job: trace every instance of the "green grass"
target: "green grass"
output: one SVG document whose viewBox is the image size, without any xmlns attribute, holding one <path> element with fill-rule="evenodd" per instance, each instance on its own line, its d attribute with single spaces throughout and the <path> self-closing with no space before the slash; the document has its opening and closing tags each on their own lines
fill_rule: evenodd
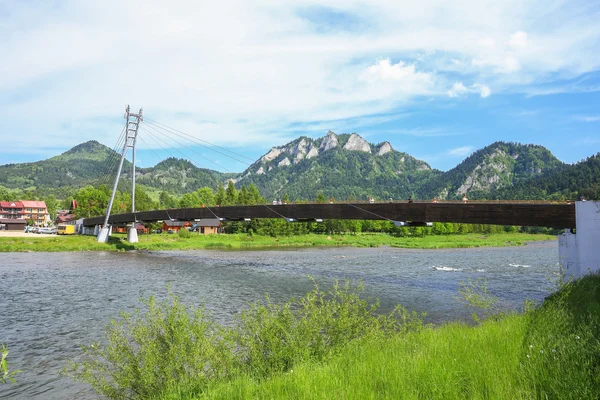
<svg viewBox="0 0 600 400">
<path fill-rule="evenodd" d="M 233 326 L 220 326 L 203 309 L 187 309 L 174 297 L 159 303 L 152 298 L 145 303 L 147 310 L 124 315 L 107 326 L 107 344 L 84 347 L 86 353 L 66 371 L 71 377 L 91 384 L 100 393 L 110 398 L 157 399 L 440 399 L 600 399 L 600 275 L 591 275 L 562 287 L 535 309 L 529 305 L 523 313 L 496 314 L 474 325 L 454 322 L 438 326 L 424 326 L 420 316 L 400 308 L 387 315 L 376 314 L 377 304 L 371 305 L 360 297 L 360 287 L 335 285 L 328 293 L 317 288 L 302 298 L 279 305 L 266 301 L 242 312 Z"/>
<path fill-rule="evenodd" d="M 351 342 L 339 355 L 324 363 L 304 362 L 281 374 L 262 380 L 248 374 L 227 382 L 216 382 L 201 393 L 195 392 L 184 385 L 174 388 L 161 399 L 428 399 L 600 399 L 600 275 L 594 275 L 568 285 L 538 308 L 521 315 L 515 313 L 487 320 L 476 326 L 453 323 L 384 338 L 367 338 Z"/>
<path fill-rule="evenodd" d="M 396 237 L 385 234 L 327 235 L 313 234 L 275 237 L 239 234 L 205 235 L 193 234 L 188 238 L 167 234 L 139 235 L 139 243 L 128 243 L 124 234 L 116 234 L 111 236 L 108 244 L 97 243 L 96 238 L 92 236 L 58 236 L 51 238 L 39 238 L 34 235 L 30 237 L 0 237 L 0 252 L 32 251 L 36 252 L 79 251 L 164 250 L 223 249 L 235 250 L 296 247 L 331 247 L 340 246 L 371 247 L 388 246 L 402 248 L 427 249 L 485 247 L 517 246 L 536 241 L 556 240 L 556 236 L 541 234 L 506 233 L 486 235 L 478 234 L 428 236 L 422 237 Z"/>
</svg>

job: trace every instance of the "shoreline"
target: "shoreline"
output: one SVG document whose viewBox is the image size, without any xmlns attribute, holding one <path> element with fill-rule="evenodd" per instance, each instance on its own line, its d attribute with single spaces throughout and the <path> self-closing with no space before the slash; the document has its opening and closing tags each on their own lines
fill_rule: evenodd
<svg viewBox="0 0 600 400">
<path fill-rule="evenodd" d="M 557 240 L 556 236 L 544 234 L 510 233 L 482 234 L 429 235 L 422 237 L 397 237 L 382 233 L 378 234 L 335 235 L 315 234 L 276 237 L 239 234 L 207 235 L 197 235 L 187 238 L 182 238 L 177 235 L 156 234 L 152 235 L 140 235 L 138 243 L 127 243 L 125 234 L 115 234 L 110 237 L 108 243 L 97 243 L 96 237 L 75 235 L 64 236 L 20 233 L 15 235 L 2 232 L 0 236 L 0 252 L 70 252 L 93 251 L 116 251 L 223 250 L 229 251 L 242 250 L 265 250 L 325 247 L 385 247 L 409 249 L 459 249 L 466 248 L 522 246 L 531 243 Z"/>
</svg>

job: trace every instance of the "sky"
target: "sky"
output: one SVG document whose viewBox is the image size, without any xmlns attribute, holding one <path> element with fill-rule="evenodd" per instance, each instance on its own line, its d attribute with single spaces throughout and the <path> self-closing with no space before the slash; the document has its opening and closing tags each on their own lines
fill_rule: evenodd
<svg viewBox="0 0 600 400">
<path fill-rule="evenodd" d="M 543 145 L 564 162 L 574 163 L 600 151 L 600 0 L 565 1 L 559 0 L 419 0 L 324 1 L 278 0 L 250 1 L 144 0 L 0 0 L 0 143 L 0 164 L 39 161 L 59 154 L 84 141 L 95 140 L 114 149 L 124 126 L 123 114 L 127 103 L 135 111 L 143 107 L 146 118 L 239 154 L 232 158 L 189 143 L 164 145 L 148 136 L 152 126 L 140 131 L 135 162 L 146 168 L 169 156 L 191 158 L 197 166 L 240 173 L 247 167 L 240 155 L 253 159 L 302 135 L 318 139 L 331 130 L 337 133 L 357 133 L 371 143 L 390 142 L 395 150 L 406 152 L 443 171 L 452 168 L 474 151 L 499 140 Z"/>
</svg>

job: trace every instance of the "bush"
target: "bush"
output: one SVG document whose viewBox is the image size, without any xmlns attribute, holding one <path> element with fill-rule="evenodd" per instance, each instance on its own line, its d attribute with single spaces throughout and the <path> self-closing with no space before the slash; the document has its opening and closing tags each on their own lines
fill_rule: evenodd
<svg viewBox="0 0 600 400">
<path fill-rule="evenodd" d="M 132 314 L 122 313 L 120 320 L 112 320 L 106 329 L 107 344 L 103 347 L 97 343 L 83 347 L 84 359 L 80 362 L 73 362 L 62 372 L 77 380 L 88 383 L 98 392 L 111 399 L 149 398 L 158 395 L 176 383 L 202 387 L 210 380 L 226 377 L 231 373 L 229 369 L 233 355 L 231 347 L 227 341 L 222 340 L 221 329 L 213 324 L 203 308 L 185 308 L 176 297 L 171 294 L 168 299 L 159 303 L 152 297 L 143 303 L 147 309 L 144 314 L 138 309 Z"/>
<path fill-rule="evenodd" d="M 8 367 L 8 362 L 7 364 L 6 358 L 9 352 L 7 348 L 2 344 L 0 347 L 0 352 L 1 356 L 0 361 L 0 384 L 3 384 L 9 381 L 13 383 L 16 383 L 14 376 L 21 371 L 10 371 Z"/>
<path fill-rule="evenodd" d="M 183 227 L 179 230 L 178 234 L 180 238 L 189 238 L 193 235 L 192 234 L 187 228 Z"/>
<path fill-rule="evenodd" d="M 362 285 L 352 286 L 347 282 L 343 285 L 335 284 L 329 292 L 322 292 L 315 283 L 315 289 L 297 301 L 293 299 L 281 305 L 275 305 L 267 298 L 265 303 L 255 303 L 240 315 L 233 327 L 226 327 L 215 324 L 203 308 L 185 308 L 172 293 L 167 300 L 159 303 L 152 297 L 143 303 L 147 309 L 144 314 L 138 309 L 132 314 L 123 313 L 120 319 L 111 321 L 106 330 L 107 345 L 94 344 L 84 347 L 83 361 L 72 363 L 62 371 L 76 380 L 89 383 L 97 392 L 112 399 L 148 398 L 157 397 L 175 387 L 183 387 L 194 393 L 203 393 L 211 383 L 231 380 L 240 376 L 251 376 L 261 380 L 275 373 L 287 371 L 301 361 L 320 361 L 340 351 L 346 344 L 355 339 L 393 332 L 421 329 L 422 323 L 420 316 L 399 307 L 387 315 L 375 315 L 378 303 L 371 304 L 360 296 Z"/>
<path fill-rule="evenodd" d="M 261 378 L 280 372 L 287 372 L 296 363 L 309 360 L 320 361 L 335 353 L 352 340 L 371 335 L 417 329 L 422 326 L 422 320 L 418 314 L 408 312 L 399 306 L 389 315 L 376 315 L 379 302 L 371 303 L 359 296 L 363 289 L 362 285 L 353 286 L 347 280 L 343 286 L 336 282 L 329 292 L 322 292 L 316 283 L 314 289 L 298 301 L 293 299 L 281 305 L 272 304 L 267 296 L 265 304 L 254 303 L 249 310 L 243 312 L 233 333 L 234 339 L 239 350 L 237 356 L 240 363 L 240 369 L 246 373 Z"/>
</svg>

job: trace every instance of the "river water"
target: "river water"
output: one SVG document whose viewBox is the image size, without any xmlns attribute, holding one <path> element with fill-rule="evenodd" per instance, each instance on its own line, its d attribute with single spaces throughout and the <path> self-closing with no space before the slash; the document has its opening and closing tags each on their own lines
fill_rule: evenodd
<svg viewBox="0 0 600 400">
<path fill-rule="evenodd" d="M 212 251 L 37 253 L 0 253 L 0 342 L 9 346 L 9 366 L 24 371 L 17 375 L 18 385 L 0 385 L 0 398 L 26 399 L 95 399 L 99 397 L 88 387 L 57 374 L 67 361 L 81 355 L 80 345 L 103 340 L 104 328 L 110 319 L 141 306 L 139 299 L 155 295 L 161 299 L 167 295 L 167 285 L 188 305 L 205 304 L 219 322 L 231 323 L 235 315 L 250 302 L 261 299 L 267 294 L 275 303 L 303 295 L 313 287 L 307 276 L 313 276 L 322 288 L 328 287 L 335 279 L 349 279 L 354 282 L 363 281 L 366 296 L 381 299 L 381 311 L 389 311 L 398 303 L 409 309 L 427 313 L 426 321 L 437 323 L 457 319 L 469 320 L 471 311 L 456 299 L 461 280 L 484 278 L 491 293 L 498 297 L 502 306 L 513 309 L 521 307 L 525 299 L 540 301 L 552 291 L 552 280 L 558 273 L 557 242 L 542 242 L 520 247 L 436 250 L 412 250 L 388 248 L 338 248 L 254 251 Z"/>
</svg>

